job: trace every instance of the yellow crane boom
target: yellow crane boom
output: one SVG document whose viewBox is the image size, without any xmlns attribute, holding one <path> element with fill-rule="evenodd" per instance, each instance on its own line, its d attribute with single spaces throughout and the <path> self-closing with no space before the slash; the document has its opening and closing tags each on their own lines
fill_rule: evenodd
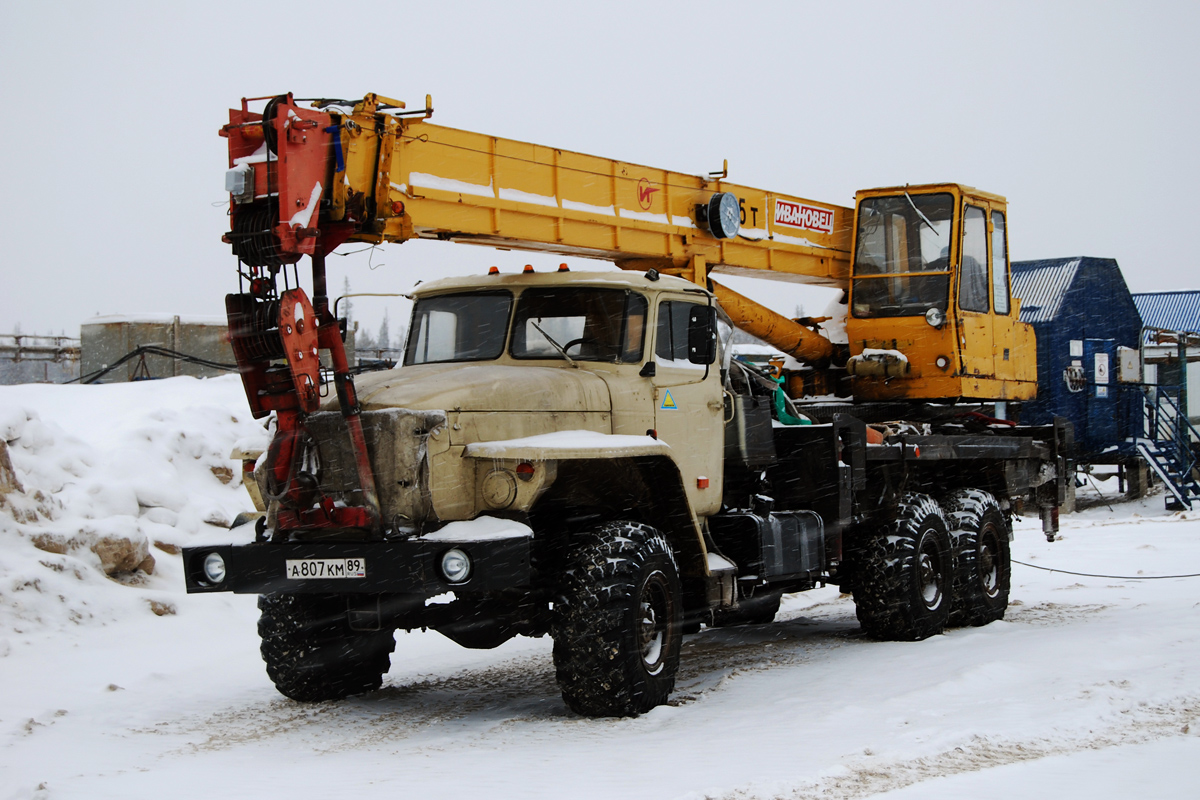
<svg viewBox="0 0 1200 800">
<path fill-rule="evenodd" d="M 369 96 L 350 115 L 336 120 L 337 140 L 330 143 L 344 154 L 339 172 L 335 153 L 331 217 L 374 209 L 374 222 L 352 238 L 361 241 L 403 241 L 414 237 L 440 239 L 611 260 L 624 267 L 654 267 L 664 272 L 689 273 L 698 264 L 711 265 L 716 272 L 743 272 L 843 288 L 848 282 L 852 209 L 729 183 L 721 175 L 697 176 L 483 134 L 434 125 L 426 120 L 378 114 L 379 101 Z M 737 224 L 717 230 L 707 216 L 713 196 L 727 193 L 736 198 Z M 703 281 L 703 271 L 689 275 Z"/>
</svg>

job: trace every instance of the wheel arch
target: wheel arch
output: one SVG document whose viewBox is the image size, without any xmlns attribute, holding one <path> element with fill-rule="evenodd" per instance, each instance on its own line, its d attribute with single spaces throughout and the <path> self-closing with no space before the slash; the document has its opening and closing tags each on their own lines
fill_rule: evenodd
<svg viewBox="0 0 1200 800">
<path fill-rule="evenodd" d="M 696 577 L 707 574 L 705 548 L 699 523 L 689 504 L 679 467 L 669 458 L 661 454 L 620 458 L 596 458 L 562 459 L 557 461 L 557 477 L 530 511 L 531 519 L 562 519 L 566 513 L 609 520 L 632 520 L 652 526 L 664 535 L 675 553 L 681 576 Z"/>
</svg>

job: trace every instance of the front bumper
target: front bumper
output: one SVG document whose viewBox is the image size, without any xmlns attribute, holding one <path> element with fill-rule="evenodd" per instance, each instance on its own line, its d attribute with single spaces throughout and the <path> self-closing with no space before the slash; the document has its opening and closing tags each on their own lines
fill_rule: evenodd
<svg viewBox="0 0 1200 800">
<path fill-rule="evenodd" d="M 183 548 L 187 593 L 230 592 L 247 594 L 290 593 L 374 594 L 391 593 L 433 596 L 450 591 L 485 592 L 530 586 L 530 537 L 522 536 L 475 541 L 423 541 L 419 539 L 375 542 L 341 542 L 261 543 L 190 547 Z M 323 578 L 319 577 L 288 578 L 288 561 L 360 559 L 364 565 L 362 577 Z M 467 580 L 452 584 L 441 573 L 438 566 L 444 553 L 451 548 L 462 550 L 470 557 L 472 568 Z M 221 555 L 225 565 L 225 578 L 217 584 L 207 580 L 203 568 L 204 559 L 213 551 Z"/>
</svg>

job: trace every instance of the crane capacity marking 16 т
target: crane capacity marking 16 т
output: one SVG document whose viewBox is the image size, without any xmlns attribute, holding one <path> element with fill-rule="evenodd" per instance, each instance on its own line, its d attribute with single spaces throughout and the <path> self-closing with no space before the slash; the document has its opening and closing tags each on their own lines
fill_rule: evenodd
<svg viewBox="0 0 1200 800">
<path fill-rule="evenodd" d="M 298 701 L 332 699 L 379 688 L 399 628 L 431 627 L 466 647 L 493 648 L 515 635 L 552 635 L 558 682 L 567 705 L 583 715 L 632 715 L 662 704 L 673 690 L 683 632 L 709 626 L 771 621 L 783 594 L 833 583 L 852 593 L 862 628 L 879 638 L 917 641 L 953 625 L 979 625 L 1003 617 L 1008 602 L 1010 518 L 1021 506 L 1040 509 L 1046 534 L 1053 537 L 1067 473 L 1070 427 L 1022 428 L 1003 418 L 1008 403 L 1035 395 L 1035 341 L 1009 293 L 1005 201 L 954 183 L 859 191 L 855 210 L 685 174 L 432 125 L 430 100 L 419 112 L 372 93 L 361 101 L 319 100 L 304 108 L 289 95 L 268 98 L 260 115 L 244 100 L 220 133 L 229 139 L 230 243 L 238 259 L 243 291 L 227 296 L 230 337 L 254 415 L 278 418 L 274 438 L 250 479 L 262 492 L 265 514 L 242 544 L 185 548 L 188 591 L 259 593 L 262 654 L 277 689 Z M 353 379 L 327 296 L 324 257 L 342 242 L 402 242 L 413 237 L 611 259 L 623 272 L 497 275 L 440 280 L 418 289 L 402 367 Z M 848 344 L 832 342 L 814 319 L 784 319 L 712 280 L 722 272 L 846 288 Z M 779 376 L 730 359 L 731 328 L 748 330 L 794 357 Z M 335 392 L 323 391 L 320 350 L 330 353 Z M 312 259 L 311 301 L 295 267 L 303 255 Z"/>
</svg>

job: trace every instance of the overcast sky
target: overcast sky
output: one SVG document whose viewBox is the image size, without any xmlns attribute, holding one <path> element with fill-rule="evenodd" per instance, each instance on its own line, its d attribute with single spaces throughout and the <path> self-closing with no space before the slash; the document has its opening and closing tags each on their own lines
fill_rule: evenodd
<svg viewBox="0 0 1200 800">
<path fill-rule="evenodd" d="M 187 4 L 69 1 L 55 4 L 7 3 L 0 23 L 0 74 L 10 111 L 0 130 L 3 164 L 0 331 L 68 332 L 95 314 L 150 312 L 222 315 L 224 293 L 236 290 L 235 261 L 219 238 L 226 229 L 225 143 L 216 133 L 240 98 L 293 91 L 299 96 L 357 97 L 371 91 L 419 103 L 431 92 L 438 123 L 697 174 L 717 169 L 726 157 L 735 182 L 850 206 L 857 188 L 953 180 L 1004 195 L 1010 203 L 1010 247 L 1016 260 L 1081 255 L 1117 258 L 1133 292 L 1199 287 L 1192 196 L 1200 175 L 1197 147 L 1200 5 L 1194 2 L 695 2 L 321 2 L 258 3 L 224 0 Z M 439 243 L 407 243 L 331 260 L 331 287 L 348 276 L 354 291 L 406 291 L 418 279 L 532 263 L 547 267 L 559 261 Z M 797 301 L 769 285 L 759 296 L 789 314 Z M 358 312 L 375 327 L 384 306 L 364 299 Z"/>
</svg>

